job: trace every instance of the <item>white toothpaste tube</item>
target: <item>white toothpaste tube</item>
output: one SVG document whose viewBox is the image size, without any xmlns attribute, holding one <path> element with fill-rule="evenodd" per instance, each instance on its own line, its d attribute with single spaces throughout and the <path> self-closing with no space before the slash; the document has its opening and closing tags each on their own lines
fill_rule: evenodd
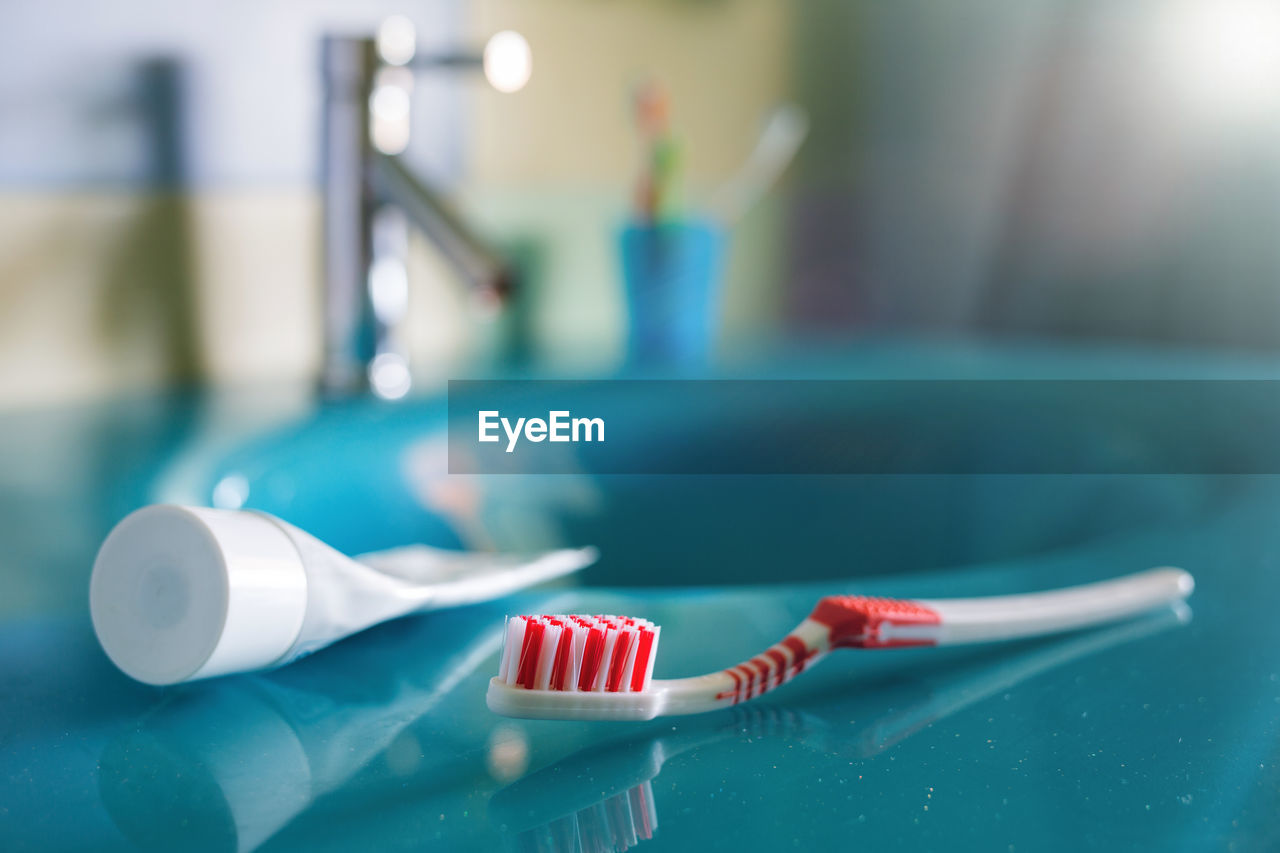
<svg viewBox="0 0 1280 853">
<path fill-rule="evenodd" d="M 579 570 L 597 559 L 594 549 L 568 549 L 527 556 L 458 552 L 415 545 L 351 558 L 284 521 L 264 513 L 154 504 L 131 513 L 112 530 L 97 554 L 90 585 L 90 607 L 95 632 L 106 654 L 123 672 L 142 683 L 164 685 L 283 665 L 350 635 L 384 621 L 408 614 L 489 600 Z"/>
</svg>

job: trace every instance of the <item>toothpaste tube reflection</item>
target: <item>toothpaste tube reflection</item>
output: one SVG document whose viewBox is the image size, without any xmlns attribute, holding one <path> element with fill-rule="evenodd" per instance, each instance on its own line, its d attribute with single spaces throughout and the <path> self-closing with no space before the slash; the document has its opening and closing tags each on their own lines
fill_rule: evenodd
<svg viewBox="0 0 1280 853">
<path fill-rule="evenodd" d="M 98 787 L 103 804 L 120 831 L 142 850 L 204 849 L 247 853 L 261 846 L 310 809 L 318 799 L 344 787 L 352 777 L 383 755 L 392 772 L 430 763 L 435 772 L 445 774 L 455 755 L 420 749 L 416 740 L 409 755 L 397 750 L 414 725 L 471 678 L 481 682 L 502 638 L 493 611 L 471 608 L 395 623 L 289 667 L 264 675 L 243 676 L 181 687 L 102 748 L 98 763 Z M 444 652 L 426 657 L 414 651 L 426 647 Z"/>
</svg>

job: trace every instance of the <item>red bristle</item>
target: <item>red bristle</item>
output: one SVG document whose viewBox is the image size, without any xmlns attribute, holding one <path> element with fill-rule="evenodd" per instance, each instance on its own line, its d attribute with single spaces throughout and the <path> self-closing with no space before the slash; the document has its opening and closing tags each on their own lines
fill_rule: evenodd
<svg viewBox="0 0 1280 853">
<path fill-rule="evenodd" d="M 614 649 L 605 687 L 607 692 L 619 692 L 622 684 L 627 656 L 634 638 L 632 633 L 620 630 Z"/>
<path fill-rule="evenodd" d="M 517 683 L 526 688 L 534 689 L 537 668 L 545 627 L 542 623 L 530 619 L 527 624 L 522 647 L 517 679 Z"/>
<path fill-rule="evenodd" d="M 631 682 L 631 691 L 642 691 L 644 687 L 644 681 L 653 644 L 654 634 L 651 630 L 643 629 L 640 634 L 639 641 Z"/>
<path fill-rule="evenodd" d="M 565 680 L 572 650 L 572 631 L 570 627 L 562 625 L 561 631 L 555 657 L 550 683 L 550 690 L 565 690 Z"/>
<path fill-rule="evenodd" d="M 592 689 L 601 665 L 603 653 L 604 639 L 604 631 L 598 628 L 592 627 L 589 631 L 585 642 L 582 665 L 578 686 L 579 690 L 588 691 Z"/>
</svg>

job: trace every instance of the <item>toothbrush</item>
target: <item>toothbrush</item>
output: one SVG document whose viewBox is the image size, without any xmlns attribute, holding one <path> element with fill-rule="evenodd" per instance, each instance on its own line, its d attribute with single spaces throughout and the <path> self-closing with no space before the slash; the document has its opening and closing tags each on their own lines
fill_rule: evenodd
<svg viewBox="0 0 1280 853">
<path fill-rule="evenodd" d="M 807 112 L 796 103 L 783 103 L 774 108 L 766 117 L 754 148 L 737 173 L 716 191 L 709 203 L 711 217 L 730 227 L 741 219 L 771 188 L 793 160 L 808 133 L 809 121 Z"/>
<path fill-rule="evenodd" d="M 636 205 L 639 221 L 652 225 L 672 219 L 678 206 L 677 193 L 678 175 L 680 167 L 680 147 L 669 129 L 670 99 L 668 90 L 657 80 L 649 79 L 638 86 L 634 94 L 633 104 L 636 122 L 645 151 L 644 167 L 636 189 Z"/>
<path fill-rule="evenodd" d="M 520 616 L 508 618 L 498 674 L 491 680 L 487 694 L 488 708 L 506 716 L 539 719 L 634 721 L 711 711 L 753 699 L 792 679 L 829 652 L 838 648 L 878 649 L 911 646 L 932 646 L 1010 640 L 1074 630 L 1122 620 L 1185 599 L 1195 586 L 1191 575 L 1177 568 L 1160 568 L 1092 584 L 1028 594 L 947 600 L 909 600 L 851 595 L 824 596 L 808 617 L 779 643 L 739 665 L 700 676 L 668 680 L 651 678 L 661 628 L 646 620 L 617 616 Z"/>
<path fill-rule="evenodd" d="M 649 727 L 625 739 L 592 744 L 497 791 L 489 801 L 489 815 L 517 836 L 512 850 L 595 850 L 591 838 L 624 839 L 629 847 L 656 834 L 659 812 L 652 788 L 670 758 L 719 742 L 746 739 L 782 739 L 826 755 L 868 760 L 935 723 L 1044 672 L 1097 653 L 1187 623 L 1191 610 L 1182 602 L 1152 612 L 1151 616 L 1037 646 L 998 664 L 979 664 L 977 673 L 944 678 L 942 684 L 910 683 L 907 690 L 928 694 L 925 700 L 900 704 L 905 695 L 899 690 L 890 700 L 895 707 L 851 736 L 847 713 L 820 710 L 821 706 L 800 710 L 757 704 L 733 709 L 720 724 L 690 721 L 680 726 Z"/>
</svg>

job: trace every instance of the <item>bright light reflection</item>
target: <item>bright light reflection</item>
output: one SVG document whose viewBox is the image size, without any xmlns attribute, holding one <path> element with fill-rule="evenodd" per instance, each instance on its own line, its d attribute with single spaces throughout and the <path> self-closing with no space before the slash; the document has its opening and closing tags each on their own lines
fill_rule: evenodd
<svg viewBox="0 0 1280 853">
<path fill-rule="evenodd" d="M 530 46 L 522 35 L 514 31 L 501 31 L 490 38 L 484 50 L 483 59 L 484 73 L 490 84 L 500 92 L 511 93 L 522 89 L 530 79 L 532 63 Z"/>
<path fill-rule="evenodd" d="M 410 101 L 408 93 L 398 85 L 384 85 L 378 87 L 373 93 L 371 100 L 371 108 L 376 119 L 386 121 L 401 121 L 409 115 Z"/>
<path fill-rule="evenodd" d="M 404 263 L 397 258 L 381 258 L 372 264 L 369 275 L 370 300 L 375 314 L 385 322 L 395 322 L 404 316 L 408 305 L 408 276 Z"/>
<path fill-rule="evenodd" d="M 404 87 L 392 84 L 383 84 L 374 89 L 370 100 L 371 122 L 371 141 L 380 152 L 391 155 L 399 154 L 407 148 L 410 136 L 409 112 L 411 103 L 409 93 Z"/>
<path fill-rule="evenodd" d="M 501 723 L 490 734 L 486 762 L 491 776 L 501 782 L 508 782 L 524 774 L 529 765 L 529 745 L 527 736 L 522 728 L 514 724 Z"/>
<path fill-rule="evenodd" d="M 416 34 L 414 25 L 407 17 L 396 15 L 384 20 L 379 28 L 377 36 L 377 47 L 380 58 L 389 65 L 404 65 L 411 61 L 416 51 Z"/>
<path fill-rule="evenodd" d="M 394 400 L 404 397 L 411 388 L 411 377 L 407 363 L 403 356 L 393 353 L 382 353 L 375 357 L 369 368 L 369 379 L 373 392 L 383 399 Z"/>
<path fill-rule="evenodd" d="M 1270 0 L 1183 0 L 1158 8 L 1163 19 L 1157 30 L 1168 69 L 1169 79 L 1192 106 L 1219 118 L 1248 116 L 1275 104 L 1280 94 L 1280 5 Z"/>
<path fill-rule="evenodd" d="M 249 496 L 250 488 L 246 477 L 240 474 L 229 474 L 221 479 L 214 487 L 211 498 L 214 507 L 224 509 L 241 509 Z"/>
</svg>

